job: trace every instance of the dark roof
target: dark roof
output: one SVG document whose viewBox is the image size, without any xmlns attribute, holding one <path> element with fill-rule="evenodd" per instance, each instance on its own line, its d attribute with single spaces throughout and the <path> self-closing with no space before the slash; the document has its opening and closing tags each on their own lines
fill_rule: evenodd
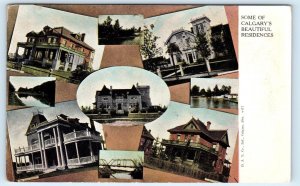
<svg viewBox="0 0 300 186">
<path fill-rule="evenodd" d="M 227 135 L 227 130 L 208 130 L 206 126 L 203 122 L 198 119 L 192 118 L 190 121 L 185 124 L 181 125 L 178 126 L 168 130 L 168 132 L 173 133 L 190 133 L 199 134 L 203 134 L 208 137 L 212 140 L 218 142 L 223 143 L 224 145 L 229 147 L 229 144 L 222 141 L 222 137 L 223 139 L 224 135 Z M 186 129 L 185 127 L 191 123 L 193 124 L 197 127 L 194 129 Z"/>
<path fill-rule="evenodd" d="M 43 114 L 38 113 L 38 114 L 33 115 L 32 119 L 31 119 L 30 123 L 26 132 L 26 135 L 32 131 L 38 124 L 45 122 L 47 122 L 47 120 Z"/>
<path fill-rule="evenodd" d="M 143 137 L 153 140 L 156 139 L 152 136 L 151 131 L 148 131 L 144 125 L 142 133 L 142 137 Z"/>
<path fill-rule="evenodd" d="M 75 43 L 76 43 L 83 46 L 84 47 L 90 50 L 94 51 L 96 50 L 83 41 L 75 37 L 77 34 L 72 32 L 66 28 L 64 27 L 58 27 L 52 28 L 48 26 L 45 26 L 43 30 L 39 32 L 36 32 L 32 31 L 26 34 L 26 37 L 46 36 L 61 36 L 69 39 Z"/>
<path fill-rule="evenodd" d="M 38 114 L 33 116 L 26 133 L 26 135 L 30 135 L 28 134 L 35 132 L 38 128 L 43 127 L 50 125 L 54 123 L 58 123 L 67 125 L 74 128 L 83 129 L 91 129 L 88 124 L 89 123 L 81 123 L 78 118 L 71 118 L 66 115 L 62 114 L 58 115 L 56 118 L 56 119 L 49 121 L 45 118 L 45 116 L 41 114 Z M 98 133 L 97 131 L 94 132 Z"/>
<path fill-rule="evenodd" d="M 96 92 L 96 95 L 99 96 L 110 96 L 110 95 L 114 98 L 118 96 L 122 96 L 127 97 L 127 95 L 141 95 L 140 93 L 135 86 L 134 84 L 131 89 L 111 89 L 111 90 L 109 89 L 104 85 L 102 89 L 102 90 Z"/>
</svg>

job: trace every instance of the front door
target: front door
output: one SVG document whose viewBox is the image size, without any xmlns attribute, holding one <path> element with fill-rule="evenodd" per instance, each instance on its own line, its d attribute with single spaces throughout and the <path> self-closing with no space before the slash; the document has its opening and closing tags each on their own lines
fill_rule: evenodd
<svg viewBox="0 0 300 186">
<path fill-rule="evenodd" d="M 118 103 L 117 109 L 120 110 L 122 110 L 122 106 L 121 103 Z"/>
<path fill-rule="evenodd" d="M 193 63 L 193 58 L 191 53 L 188 54 L 189 62 L 192 63 Z"/>
</svg>

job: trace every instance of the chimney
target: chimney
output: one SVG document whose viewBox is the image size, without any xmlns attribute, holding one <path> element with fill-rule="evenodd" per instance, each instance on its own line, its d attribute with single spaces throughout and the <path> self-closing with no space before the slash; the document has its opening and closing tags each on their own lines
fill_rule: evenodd
<svg viewBox="0 0 300 186">
<path fill-rule="evenodd" d="M 81 36 L 81 41 L 84 42 L 85 37 L 85 33 L 82 33 Z"/>
<path fill-rule="evenodd" d="M 150 129 L 148 131 L 151 135 L 151 129 Z"/>
<path fill-rule="evenodd" d="M 207 130 L 209 130 L 211 125 L 211 122 L 209 121 L 207 121 L 207 127 L 206 125 Z"/>
<path fill-rule="evenodd" d="M 137 81 L 136 85 L 138 88 L 139 85 Z"/>
<path fill-rule="evenodd" d="M 192 26 L 191 29 L 191 31 L 194 35 L 194 31 Z"/>
</svg>

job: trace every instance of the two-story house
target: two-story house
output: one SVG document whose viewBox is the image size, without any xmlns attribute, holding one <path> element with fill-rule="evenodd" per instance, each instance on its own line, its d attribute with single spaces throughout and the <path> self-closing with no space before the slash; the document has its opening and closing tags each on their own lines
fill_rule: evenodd
<svg viewBox="0 0 300 186">
<path fill-rule="evenodd" d="M 40 171 L 45 172 L 54 171 L 58 169 L 75 168 L 82 167 L 91 164 L 96 163 L 98 159 L 99 150 L 103 149 L 103 142 L 102 137 L 99 132 L 95 130 L 93 123 L 89 127 L 88 123 L 81 123 L 78 118 L 71 118 L 65 115 L 61 114 L 52 120 L 47 120 L 45 116 L 41 113 L 35 113 L 32 117 L 31 121 L 26 132 L 28 147 L 20 147 L 16 149 L 14 154 L 16 161 L 16 169 L 17 173 L 25 172 Z"/>
<path fill-rule="evenodd" d="M 180 161 L 181 163 L 185 162 L 198 167 L 201 169 L 208 171 L 214 171 L 221 174 L 223 170 L 225 159 L 226 154 L 226 150 L 229 146 L 229 142 L 228 137 L 227 130 L 210 130 L 211 122 L 208 121 L 206 126 L 202 121 L 193 118 L 185 124 L 176 127 L 168 130 L 170 136 L 168 140 L 162 140 L 162 145 L 165 146 L 165 152 L 168 157 L 173 161 Z"/>
<path fill-rule="evenodd" d="M 100 91 L 96 91 L 95 100 L 96 100 L 94 104 L 96 110 L 101 112 L 102 111 L 109 112 L 113 111 L 117 114 L 123 114 L 135 111 L 139 111 L 145 108 L 147 108 L 151 106 L 150 92 L 150 86 L 146 85 L 142 86 L 138 85 L 133 85 L 131 89 L 113 89 L 111 85 L 109 89 L 104 85 L 102 89 Z"/>
<path fill-rule="evenodd" d="M 19 47 L 24 48 L 24 52 L 21 59 L 25 64 L 29 63 L 35 63 L 43 67 L 47 68 L 51 68 L 57 70 L 71 71 L 75 70 L 78 65 L 82 65 L 85 69 L 86 68 L 90 67 L 94 57 L 94 52 L 95 50 L 84 41 L 85 37 L 85 33 L 75 33 L 63 27 L 57 27 L 53 28 L 46 26 L 39 32 L 32 31 L 26 34 L 27 39 L 26 42 L 18 42 L 15 55 L 17 58 L 19 55 L 18 53 Z"/>
</svg>

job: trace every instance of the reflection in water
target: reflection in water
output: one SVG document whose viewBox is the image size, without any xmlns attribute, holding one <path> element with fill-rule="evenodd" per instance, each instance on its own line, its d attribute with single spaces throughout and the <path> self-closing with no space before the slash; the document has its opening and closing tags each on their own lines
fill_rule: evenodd
<svg viewBox="0 0 300 186">
<path fill-rule="evenodd" d="M 132 177 L 129 172 L 118 172 L 113 174 L 109 177 L 111 178 L 124 179 L 132 179 Z"/>
<path fill-rule="evenodd" d="M 226 100 L 222 98 L 215 98 L 197 97 L 191 97 L 191 107 L 196 108 L 217 108 L 234 109 L 238 109 L 238 103 Z"/>
<path fill-rule="evenodd" d="M 50 106 L 42 102 L 38 99 L 36 97 L 38 96 L 33 97 L 33 96 L 27 94 L 26 96 L 17 94 L 16 92 L 15 94 L 19 100 L 21 100 L 23 104 L 25 104 L 27 106 L 45 107 L 49 107 Z"/>
</svg>

